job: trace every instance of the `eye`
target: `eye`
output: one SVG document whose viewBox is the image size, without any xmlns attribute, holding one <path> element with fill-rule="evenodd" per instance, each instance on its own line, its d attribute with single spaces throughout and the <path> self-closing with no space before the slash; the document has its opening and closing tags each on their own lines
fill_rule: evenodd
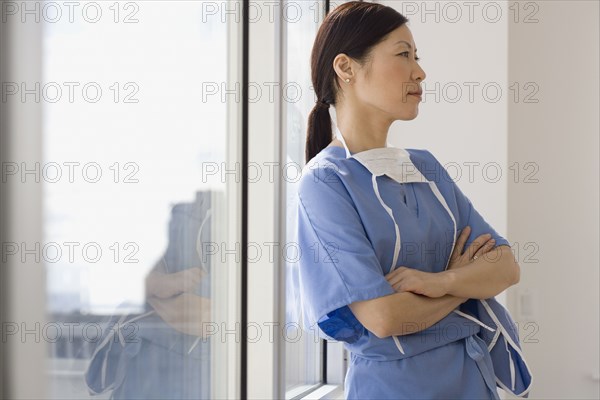
<svg viewBox="0 0 600 400">
<path fill-rule="evenodd" d="M 408 58 L 410 53 L 409 51 L 405 51 L 405 52 L 400 53 L 397 55 L 406 56 L 404 57 Z M 417 56 L 415 56 L 415 61 L 419 62 L 418 61 L 422 58 L 420 58 Z"/>
</svg>

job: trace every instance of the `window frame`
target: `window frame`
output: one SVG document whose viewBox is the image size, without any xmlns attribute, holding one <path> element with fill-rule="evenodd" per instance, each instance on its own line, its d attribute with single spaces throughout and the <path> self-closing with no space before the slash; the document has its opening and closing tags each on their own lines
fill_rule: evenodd
<svg viewBox="0 0 600 400">
<path fill-rule="evenodd" d="M 343 384 L 347 367 L 347 353 L 342 342 L 322 340 L 320 342 L 321 361 L 320 366 L 321 382 L 314 385 L 306 385 L 301 388 L 290 391 L 285 391 L 285 373 L 280 377 L 282 389 L 278 398 L 293 399 L 314 399 L 343 398 L 344 394 Z M 280 82 L 287 82 L 287 67 L 286 46 L 288 39 L 287 25 L 281 14 L 279 20 L 280 32 L 276 37 L 281 37 L 279 48 L 279 57 L 274 59 L 279 59 Z M 279 198 L 279 238 L 286 238 L 286 211 L 287 205 L 286 186 L 280 177 Z M 287 116 L 283 106 L 279 104 L 281 120 L 279 131 L 284 133 L 280 136 L 279 151 L 279 161 L 286 160 L 287 148 L 287 139 L 286 129 L 288 125 Z M 279 293 L 281 304 L 285 304 L 286 273 L 285 260 L 279 259 L 280 265 L 275 269 L 282 272 L 279 277 L 279 288 L 285 289 Z M 279 343 L 278 352 L 280 365 L 285 367 L 285 343 Z M 330 0 L 314 0 L 322 4 L 325 16 L 330 10 Z M 279 311 L 280 321 L 285 321 L 285 309 L 283 306 Z"/>
</svg>

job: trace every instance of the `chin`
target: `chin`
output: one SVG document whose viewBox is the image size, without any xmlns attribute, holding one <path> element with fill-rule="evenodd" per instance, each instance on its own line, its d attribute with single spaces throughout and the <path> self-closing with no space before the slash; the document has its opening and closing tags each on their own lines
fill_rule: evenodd
<svg viewBox="0 0 600 400">
<path fill-rule="evenodd" d="M 416 109 L 412 112 L 404 113 L 396 118 L 398 120 L 408 121 L 413 120 L 418 117 L 418 109 Z"/>
</svg>

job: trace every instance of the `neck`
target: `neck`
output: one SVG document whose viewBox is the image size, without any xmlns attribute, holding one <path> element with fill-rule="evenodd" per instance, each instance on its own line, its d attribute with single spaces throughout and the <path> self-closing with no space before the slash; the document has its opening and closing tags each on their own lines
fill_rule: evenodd
<svg viewBox="0 0 600 400">
<path fill-rule="evenodd" d="M 371 115 L 363 110 L 350 110 L 344 106 L 336 110 L 336 118 L 339 129 L 343 135 L 350 152 L 355 153 L 372 149 L 385 147 L 386 145 L 389 128 L 393 121 L 381 118 L 380 116 Z"/>
</svg>

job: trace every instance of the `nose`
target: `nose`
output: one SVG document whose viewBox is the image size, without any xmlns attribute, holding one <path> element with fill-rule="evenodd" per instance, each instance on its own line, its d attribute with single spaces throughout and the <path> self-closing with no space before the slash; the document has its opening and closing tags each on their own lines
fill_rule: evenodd
<svg viewBox="0 0 600 400">
<path fill-rule="evenodd" d="M 414 80 L 417 81 L 422 81 L 426 78 L 426 74 L 425 72 L 419 64 L 415 64 L 417 65 L 417 67 L 414 73 Z"/>
</svg>

